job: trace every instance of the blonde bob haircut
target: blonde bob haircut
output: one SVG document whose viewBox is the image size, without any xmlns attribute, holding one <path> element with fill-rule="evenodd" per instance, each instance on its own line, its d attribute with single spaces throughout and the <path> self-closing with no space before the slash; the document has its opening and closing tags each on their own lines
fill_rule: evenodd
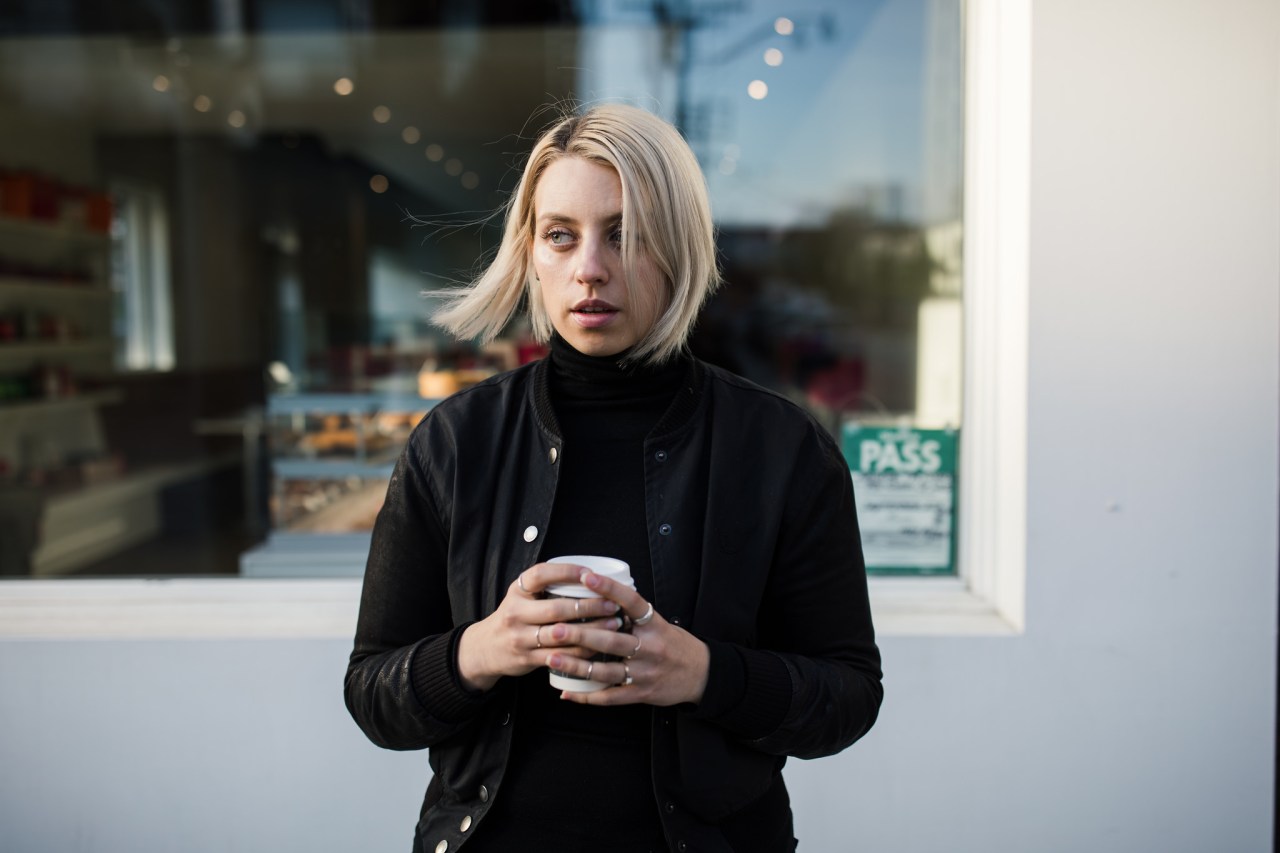
<svg viewBox="0 0 1280 853">
<path fill-rule="evenodd" d="M 563 115 L 535 144 L 514 193 L 506 205 L 503 241 L 486 269 L 467 286 L 441 293 L 446 303 L 432 321 L 462 339 L 492 340 L 515 314 L 524 295 L 535 339 L 546 344 L 554 330 L 536 281 L 531 258 L 535 221 L 534 197 L 539 180 L 550 164 L 564 157 L 577 157 L 612 168 L 619 176 L 622 189 L 622 268 L 630 284 L 643 280 L 638 274 L 638 253 L 643 251 L 660 274 L 666 294 L 633 294 L 630 299 L 663 298 L 667 305 L 650 329 L 626 357 L 630 361 L 662 363 L 683 348 L 703 303 L 720 284 L 711 214 L 704 178 L 690 147 L 670 123 L 644 110 L 621 104 L 601 104 L 577 115 Z"/>
</svg>

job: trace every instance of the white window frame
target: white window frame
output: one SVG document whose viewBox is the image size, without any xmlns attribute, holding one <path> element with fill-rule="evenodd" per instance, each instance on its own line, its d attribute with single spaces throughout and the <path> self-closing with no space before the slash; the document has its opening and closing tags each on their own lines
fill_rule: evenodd
<svg viewBox="0 0 1280 853">
<path fill-rule="evenodd" d="M 965 4 L 966 105 L 964 301 L 965 329 L 965 419 L 960 448 L 958 578 L 871 578 L 872 609 L 880 636 L 1016 635 L 1025 627 L 1031 79 L 1031 0 L 968 0 Z M 354 630 L 361 580 L 172 579 L 156 580 L 16 580 L 0 582 L 0 638 L 261 637 L 350 637 Z"/>
</svg>

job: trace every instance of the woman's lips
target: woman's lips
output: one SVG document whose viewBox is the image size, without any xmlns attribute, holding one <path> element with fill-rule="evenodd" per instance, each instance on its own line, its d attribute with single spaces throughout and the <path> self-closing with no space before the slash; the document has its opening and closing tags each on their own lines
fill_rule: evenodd
<svg viewBox="0 0 1280 853">
<path fill-rule="evenodd" d="M 599 300 L 591 300 L 576 304 L 570 312 L 576 323 L 581 327 L 587 329 L 594 329 L 603 327 L 612 322 L 618 313 L 618 309 L 611 305 Z"/>
</svg>

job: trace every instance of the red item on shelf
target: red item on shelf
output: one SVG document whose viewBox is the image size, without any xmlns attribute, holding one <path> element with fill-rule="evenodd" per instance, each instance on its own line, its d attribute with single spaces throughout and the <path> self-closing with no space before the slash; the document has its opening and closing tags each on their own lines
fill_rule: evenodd
<svg viewBox="0 0 1280 853">
<path fill-rule="evenodd" d="M 84 195 L 85 215 L 85 225 L 92 231 L 106 233 L 110 231 L 113 214 L 113 199 L 105 192 L 89 191 Z"/>
<path fill-rule="evenodd" d="M 2 210 L 5 215 L 21 218 L 31 218 L 32 214 L 35 191 L 35 175 L 28 171 L 11 171 L 4 174 L 0 179 L 2 183 L 2 191 L 0 197 L 3 206 Z"/>
<path fill-rule="evenodd" d="M 47 176 L 37 175 L 34 179 L 30 214 L 32 218 L 49 221 L 56 221 L 59 217 L 60 184 Z"/>
</svg>

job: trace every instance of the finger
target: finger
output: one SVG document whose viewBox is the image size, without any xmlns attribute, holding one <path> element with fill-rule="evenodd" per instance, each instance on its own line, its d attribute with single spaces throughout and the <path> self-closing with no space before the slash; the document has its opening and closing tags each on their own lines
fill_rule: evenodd
<svg viewBox="0 0 1280 853">
<path fill-rule="evenodd" d="M 518 575 L 512 586 L 518 589 L 527 597 L 538 597 L 549 585 L 562 583 L 571 584 L 579 583 L 582 568 L 566 564 L 546 563 L 537 563 L 527 568 Z"/>
<path fill-rule="evenodd" d="M 606 642 L 609 637 L 622 636 L 617 633 L 622 621 L 618 616 L 586 623 L 557 623 L 545 626 L 541 633 L 544 646 L 571 646 L 576 645 L 591 649 L 593 653 L 609 650 L 596 647 Z"/>
<path fill-rule="evenodd" d="M 601 653 L 624 658 L 635 650 L 636 642 L 632 635 L 618 632 L 621 619 L 614 617 L 595 623 L 568 624 L 558 623 L 543 631 L 544 645 L 565 646 L 573 645 L 592 650 L 592 654 Z M 549 644 L 546 639 L 548 636 L 552 638 Z"/>
<path fill-rule="evenodd" d="M 614 686 L 634 686 L 624 684 L 630 668 L 620 663 L 606 662 L 593 657 L 570 656 L 557 649 L 546 656 L 546 665 L 562 674 L 581 679 L 588 679 Z"/>
<path fill-rule="evenodd" d="M 541 613 L 550 615 L 545 618 L 545 622 L 584 622 L 609 618 L 619 614 L 620 608 L 617 603 L 605 598 L 590 598 L 582 599 L 553 597 L 539 603 L 545 605 L 541 609 Z"/>
<path fill-rule="evenodd" d="M 615 601 L 632 620 L 642 617 L 648 611 L 649 602 L 634 589 L 617 581 L 584 569 L 579 582 L 608 599 Z"/>
</svg>

